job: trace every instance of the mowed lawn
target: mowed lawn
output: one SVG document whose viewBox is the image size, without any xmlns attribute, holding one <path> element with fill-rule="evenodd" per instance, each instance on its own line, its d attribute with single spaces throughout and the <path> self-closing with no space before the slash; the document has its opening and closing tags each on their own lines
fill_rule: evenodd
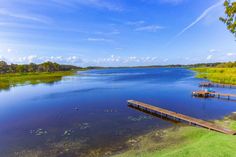
<svg viewBox="0 0 236 157">
<path fill-rule="evenodd" d="M 160 133 L 159 131 L 153 132 L 143 136 L 141 136 L 136 139 L 138 142 L 132 145 L 128 144 L 130 148 L 126 151 L 122 153 L 115 155 L 115 157 L 236 157 L 236 136 L 232 135 L 227 135 L 220 133 L 201 128 L 194 127 L 190 126 L 181 126 L 183 127 L 172 128 L 165 130 Z M 232 129 L 236 129 L 235 114 L 233 118 L 227 117 L 224 120 L 216 122 L 219 124 Z"/>
</svg>

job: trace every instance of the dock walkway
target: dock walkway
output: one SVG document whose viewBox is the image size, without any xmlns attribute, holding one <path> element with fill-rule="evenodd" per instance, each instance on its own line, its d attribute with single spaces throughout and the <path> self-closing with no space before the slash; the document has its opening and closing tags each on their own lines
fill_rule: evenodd
<svg viewBox="0 0 236 157">
<path fill-rule="evenodd" d="M 201 87 L 215 87 L 230 88 L 236 88 L 236 85 L 228 84 L 217 83 L 209 82 L 202 82 L 198 85 Z"/>
<path fill-rule="evenodd" d="M 214 92 L 210 92 L 202 90 L 198 91 L 194 91 L 192 94 L 193 96 L 200 97 L 209 98 L 207 97 L 218 98 L 225 97 L 229 99 L 233 97 L 236 98 L 236 94 L 230 94 L 222 93 Z"/>
<path fill-rule="evenodd" d="M 164 109 L 154 106 L 140 102 L 133 100 L 128 100 L 128 105 L 132 107 L 139 108 L 137 109 L 142 109 L 149 112 L 154 113 L 159 115 L 164 116 L 167 118 L 172 118 L 175 120 L 183 121 L 187 122 L 191 125 L 195 125 L 200 126 L 206 128 L 210 130 L 212 130 L 226 134 L 233 135 L 235 135 L 236 133 L 235 131 L 229 130 L 229 129 L 218 126 L 215 124 L 205 121 L 188 116 L 178 113 Z"/>
</svg>

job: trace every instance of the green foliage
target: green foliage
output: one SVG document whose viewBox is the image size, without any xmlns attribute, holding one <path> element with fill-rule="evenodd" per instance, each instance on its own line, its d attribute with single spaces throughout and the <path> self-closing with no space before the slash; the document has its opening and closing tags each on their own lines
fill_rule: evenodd
<svg viewBox="0 0 236 157">
<path fill-rule="evenodd" d="M 49 72 L 31 73 L 21 73 L 1 74 L 0 77 L 0 90 L 3 89 L 8 89 L 13 86 L 19 85 L 30 84 L 48 83 L 53 83 L 61 80 L 63 76 L 67 76 L 72 75 L 76 72 L 73 71 L 66 71 L 62 72 Z"/>
<path fill-rule="evenodd" d="M 158 132 L 153 132 L 143 136 L 137 138 L 138 143 L 137 143 L 132 146 L 130 146 L 128 150 L 124 152 L 114 156 L 115 157 L 137 157 L 135 156 L 142 157 L 236 157 L 236 136 L 228 135 L 207 130 L 207 129 L 200 128 L 188 126 L 189 127 L 181 127 L 177 129 L 172 129 L 164 130 L 161 136 Z M 219 121 L 220 125 L 223 125 L 232 129 L 235 128 L 235 119 L 224 119 L 223 121 Z"/>
<path fill-rule="evenodd" d="M 236 68 L 236 62 L 228 62 L 226 63 L 222 63 L 217 65 L 216 67 L 221 68 Z"/>
<path fill-rule="evenodd" d="M 207 79 L 213 82 L 227 84 L 232 84 L 236 85 L 236 68 L 232 67 L 234 68 L 193 68 L 194 71 L 198 72 L 197 77 L 198 78 L 202 78 Z"/>
<path fill-rule="evenodd" d="M 27 65 L 28 64 L 21 65 L 13 64 L 9 65 L 5 62 L 4 61 L 0 61 L 0 74 L 11 73 L 19 73 L 36 72 L 50 72 L 63 71 L 67 71 L 77 69 L 82 69 L 79 67 L 68 65 L 60 65 L 56 63 L 48 62 L 43 63 L 41 64 L 37 64 L 31 63 Z"/>
<path fill-rule="evenodd" d="M 220 20 L 226 24 L 228 30 L 231 31 L 236 37 L 236 2 L 232 2 L 229 0 L 225 0 L 224 5 L 225 7 L 225 11 L 226 17 L 220 17 Z"/>
</svg>

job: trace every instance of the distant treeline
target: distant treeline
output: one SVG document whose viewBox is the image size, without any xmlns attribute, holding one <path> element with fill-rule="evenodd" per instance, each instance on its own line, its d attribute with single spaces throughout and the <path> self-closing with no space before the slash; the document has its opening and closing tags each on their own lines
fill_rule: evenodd
<svg viewBox="0 0 236 157">
<path fill-rule="evenodd" d="M 206 63 L 190 64 L 186 65 L 176 64 L 170 65 L 166 65 L 160 66 L 162 65 L 145 66 L 136 66 L 139 68 L 147 68 L 145 67 L 152 68 L 160 67 L 175 68 L 193 68 L 206 67 L 210 67 L 225 68 L 232 68 L 236 67 L 236 62 L 218 62 L 214 63 Z"/>
<path fill-rule="evenodd" d="M 159 65 L 143 66 L 123 67 L 107 67 L 91 66 L 84 68 L 76 66 L 70 65 L 62 65 L 57 63 L 49 62 L 45 62 L 40 64 L 36 64 L 34 63 L 18 65 L 19 64 L 8 64 L 4 61 L 0 61 L 0 74 L 9 73 L 18 73 L 37 72 L 49 72 L 64 71 L 77 70 L 84 69 L 82 70 L 91 69 L 95 69 L 114 68 L 158 68 L 162 67 L 175 68 L 189 68 L 208 67 L 228 68 L 231 68 L 236 67 L 236 62 L 229 62 L 221 63 L 223 62 L 211 63 L 203 63 L 195 64 L 183 65 L 179 64 L 171 65 Z"/>
<path fill-rule="evenodd" d="M 217 65 L 216 67 L 221 68 L 236 68 L 236 62 L 228 62 L 226 63 L 222 63 Z"/>
<path fill-rule="evenodd" d="M 45 62 L 41 64 L 35 64 L 33 63 L 20 65 L 16 64 L 8 64 L 4 61 L 0 61 L 0 74 L 11 73 L 19 73 L 36 72 L 50 72 L 63 71 L 67 71 L 79 69 L 83 69 L 80 67 L 69 65 L 61 65 L 57 63 L 49 62 Z"/>
<path fill-rule="evenodd" d="M 204 67 L 208 67 L 223 68 L 235 68 L 236 66 L 236 62 L 219 62 L 217 63 L 208 63 L 200 64 L 188 65 L 192 68 Z"/>
<path fill-rule="evenodd" d="M 142 66 L 138 66 L 128 67 L 129 68 L 188 68 L 203 67 L 215 67 L 221 64 L 225 64 L 223 63 L 218 62 L 216 63 L 206 63 L 190 64 L 185 65 L 183 64 L 178 64 L 162 65 L 158 65 Z M 126 68 L 127 68 L 127 67 L 123 67 Z"/>
</svg>

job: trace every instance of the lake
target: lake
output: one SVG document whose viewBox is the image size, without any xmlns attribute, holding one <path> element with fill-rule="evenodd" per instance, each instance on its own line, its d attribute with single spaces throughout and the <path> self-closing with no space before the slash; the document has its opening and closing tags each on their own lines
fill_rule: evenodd
<svg viewBox="0 0 236 157">
<path fill-rule="evenodd" d="M 109 153 L 116 152 L 126 149 L 126 141 L 133 137 L 147 133 L 155 129 L 163 129 L 177 124 L 157 118 L 127 107 L 127 100 L 132 99 L 158 106 L 167 109 L 194 117 L 206 120 L 211 120 L 220 119 L 236 110 L 236 103 L 232 101 L 213 99 L 207 99 L 193 98 L 191 92 L 199 89 L 198 84 L 203 80 L 194 78 L 195 73 L 187 69 L 177 68 L 119 68 L 111 69 L 94 70 L 79 72 L 75 76 L 65 77 L 60 81 L 53 84 L 45 84 L 18 86 L 10 89 L 0 91 L 0 155 L 4 157 L 21 156 L 90 156 L 109 156 Z M 213 88 L 217 91 L 227 93 L 236 93 L 236 89 L 229 89 Z"/>
</svg>

